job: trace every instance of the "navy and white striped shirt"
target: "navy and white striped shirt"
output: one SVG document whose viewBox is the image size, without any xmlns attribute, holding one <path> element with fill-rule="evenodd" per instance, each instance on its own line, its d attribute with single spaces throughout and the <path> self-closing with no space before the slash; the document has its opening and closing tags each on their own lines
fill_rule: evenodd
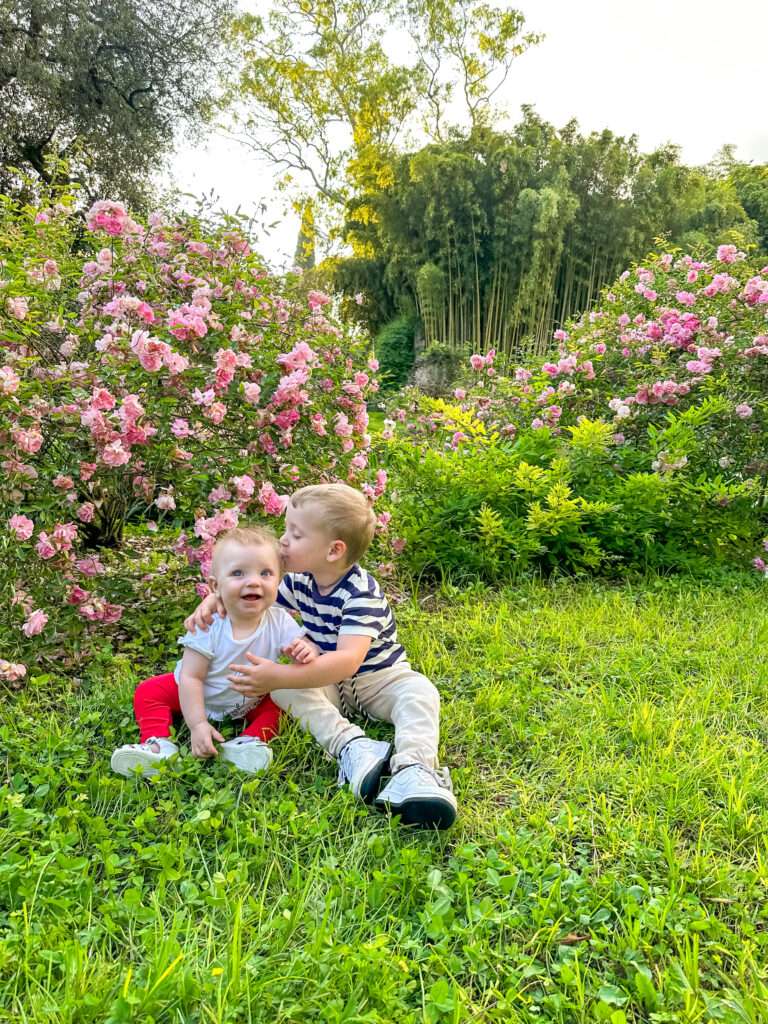
<svg viewBox="0 0 768 1024">
<path fill-rule="evenodd" d="M 280 586 L 277 601 L 280 606 L 299 613 L 307 635 L 318 645 L 321 654 L 335 651 L 339 635 L 361 635 L 371 637 L 371 643 L 365 658 L 359 669 L 359 673 L 387 668 L 406 660 L 405 650 L 397 641 L 396 626 L 391 608 L 377 581 L 365 570 L 355 563 L 329 594 L 323 595 L 319 591 L 311 573 L 286 573 Z"/>
</svg>

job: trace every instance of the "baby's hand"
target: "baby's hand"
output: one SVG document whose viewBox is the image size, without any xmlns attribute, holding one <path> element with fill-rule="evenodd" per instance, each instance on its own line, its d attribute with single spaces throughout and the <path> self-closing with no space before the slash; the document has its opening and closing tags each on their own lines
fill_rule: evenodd
<svg viewBox="0 0 768 1024">
<path fill-rule="evenodd" d="M 296 638 L 283 648 L 284 653 L 289 656 L 292 662 L 296 664 L 306 664 L 315 660 L 319 654 L 319 647 L 305 636 L 296 637 Z"/>
<path fill-rule="evenodd" d="M 193 755 L 197 758 L 208 758 L 212 756 L 218 756 L 218 752 L 213 741 L 224 743 L 224 738 L 207 720 L 192 727 L 190 731 L 191 737 L 191 747 Z"/>
</svg>

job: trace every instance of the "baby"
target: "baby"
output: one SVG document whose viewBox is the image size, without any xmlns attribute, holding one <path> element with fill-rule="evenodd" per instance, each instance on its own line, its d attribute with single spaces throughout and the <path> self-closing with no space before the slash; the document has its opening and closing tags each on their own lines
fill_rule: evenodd
<svg viewBox="0 0 768 1024">
<path fill-rule="evenodd" d="M 231 686 L 231 680 L 238 675 L 236 664 L 248 663 L 248 654 L 276 662 L 282 650 L 297 664 L 306 664 L 315 659 L 317 649 L 301 635 L 302 629 L 286 611 L 274 606 L 282 576 L 280 549 L 275 536 L 259 527 L 242 527 L 220 533 L 214 547 L 208 585 L 221 601 L 227 617 L 216 617 L 208 633 L 186 634 L 179 642 L 186 648 L 173 673 L 150 678 L 138 686 L 133 700 L 141 737 L 140 744 L 127 744 L 115 750 L 110 761 L 113 770 L 128 777 L 138 770 L 145 776 L 156 774 L 158 764 L 178 753 L 178 747 L 170 738 L 174 714 L 181 712 L 189 729 L 192 754 L 198 758 L 220 756 L 249 774 L 268 767 L 273 755 L 266 742 L 277 732 L 280 712 L 269 696 L 246 699 Z M 247 724 L 241 735 L 226 742 L 214 724 L 226 717 L 244 719 Z"/>
</svg>

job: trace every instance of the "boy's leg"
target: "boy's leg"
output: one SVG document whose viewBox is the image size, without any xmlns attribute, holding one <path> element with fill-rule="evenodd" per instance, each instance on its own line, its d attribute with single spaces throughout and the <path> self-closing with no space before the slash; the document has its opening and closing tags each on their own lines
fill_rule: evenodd
<svg viewBox="0 0 768 1024">
<path fill-rule="evenodd" d="M 393 773 L 409 764 L 420 763 L 435 769 L 439 766 L 438 754 L 439 734 L 440 698 L 437 689 L 429 679 L 416 671 L 407 662 L 388 669 L 358 675 L 355 680 L 355 687 L 364 711 L 371 716 L 395 724 L 395 755 L 390 762 Z"/>
<path fill-rule="evenodd" d="M 448 769 L 439 769 L 438 755 L 440 702 L 438 693 L 432 682 L 405 663 L 387 670 L 356 677 L 356 688 L 362 705 L 368 714 L 393 722 L 395 726 L 395 756 L 391 759 L 392 778 L 376 798 L 376 807 L 399 815 L 403 823 L 423 827 L 444 829 L 453 824 L 458 809 Z"/>
<path fill-rule="evenodd" d="M 170 737 L 174 714 L 181 713 L 178 687 L 173 672 L 148 679 L 137 686 L 134 697 L 134 707 L 137 721 L 139 725 L 141 742 L 151 738 Z"/>
<path fill-rule="evenodd" d="M 254 737 L 265 742 L 277 734 L 279 727 L 279 720 L 282 712 L 267 694 L 254 709 L 250 711 L 245 717 L 247 724 L 242 733 L 243 736 Z"/>
<path fill-rule="evenodd" d="M 370 802 L 377 793 L 381 777 L 389 763 L 392 751 L 392 744 L 367 738 L 362 729 L 347 720 L 340 712 L 341 704 L 338 687 L 333 685 L 321 688 L 274 691 L 270 694 L 276 704 L 298 719 L 303 728 L 309 731 L 317 741 L 339 764 L 339 786 L 347 783 L 353 795 Z"/>
<path fill-rule="evenodd" d="M 347 720 L 341 713 L 338 688 L 335 684 L 330 686 L 307 689 L 295 689 L 272 691 L 270 695 L 275 704 L 295 717 L 304 729 L 310 732 L 316 740 L 332 757 L 336 758 L 347 743 L 366 734 L 361 728 Z"/>
</svg>

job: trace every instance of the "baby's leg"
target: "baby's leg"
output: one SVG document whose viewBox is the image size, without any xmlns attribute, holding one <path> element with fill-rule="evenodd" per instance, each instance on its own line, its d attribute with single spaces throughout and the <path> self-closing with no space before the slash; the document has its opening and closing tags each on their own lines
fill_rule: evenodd
<svg viewBox="0 0 768 1024">
<path fill-rule="evenodd" d="M 141 737 L 140 744 L 125 744 L 114 751 L 111 758 L 111 767 L 120 774 L 130 776 L 139 770 L 144 777 L 156 774 L 159 764 L 178 753 L 178 747 L 169 739 L 174 713 L 180 713 L 178 688 L 173 674 L 164 674 L 144 681 L 137 687 L 134 697 L 134 706 Z"/>
<path fill-rule="evenodd" d="M 247 724 L 241 735 L 256 738 L 265 742 L 277 734 L 279 727 L 279 720 L 282 712 L 267 694 L 254 709 L 250 711 L 245 717 Z"/>
<path fill-rule="evenodd" d="M 134 697 L 134 706 L 142 743 L 149 738 L 170 737 L 174 714 L 180 714 L 179 689 L 173 673 L 169 673 L 147 679 L 137 687 Z"/>
</svg>

